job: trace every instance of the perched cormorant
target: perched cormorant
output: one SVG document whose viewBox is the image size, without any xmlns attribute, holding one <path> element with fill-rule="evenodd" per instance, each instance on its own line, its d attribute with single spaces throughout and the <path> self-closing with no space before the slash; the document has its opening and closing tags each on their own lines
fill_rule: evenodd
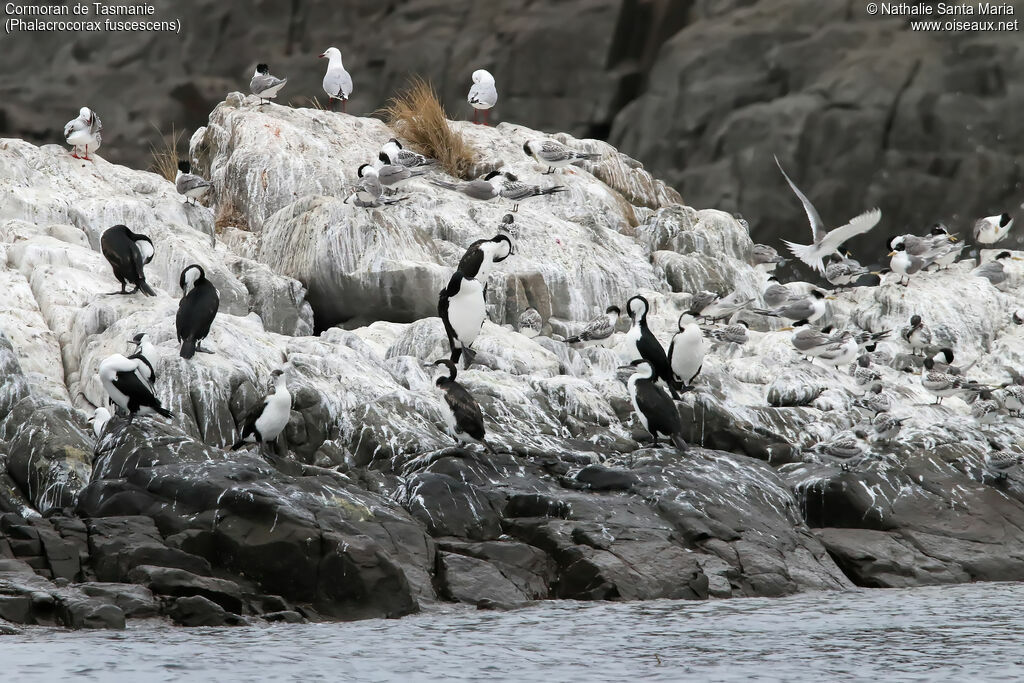
<svg viewBox="0 0 1024 683">
<path fill-rule="evenodd" d="M 486 442 L 483 416 L 478 404 L 470 392 L 457 381 L 457 368 L 454 362 L 442 358 L 427 367 L 443 365 L 448 369 L 450 375 L 438 377 L 434 384 L 442 391 L 445 400 L 442 406 L 447 432 L 461 445 L 473 442 L 483 445 L 487 451 L 493 454 L 495 450 Z"/>
<path fill-rule="evenodd" d="M 453 275 L 445 289 L 440 291 L 438 305 L 438 314 L 442 321 L 447 335 L 451 352 L 451 361 L 457 364 L 463 352 L 467 352 L 463 367 L 468 367 L 470 361 L 470 347 L 477 337 L 486 316 L 483 288 L 477 279 L 465 277 L 458 269 Z"/>
<path fill-rule="evenodd" d="M 458 265 L 458 270 L 467 278 L 473 278 L 483 281 L 496 263 L 500 263 L 514 253 L 512 241 L 508 235 L 499 233 L 492 238 L 476 240 L 467 248 Z"/>
<path fill-rule="evenodd" d="M 678 449 L 685 451 L 687 447 L 682 435 L 681 421 L 674 403 L 669 397 L 657 384 L 658 375 L 651 363 L 645 359 L 637 359 L 629 365 L 637 369 L 627 382 L 628 388 L 637 417 L 646 430 L 652 435 L 654 445 L 658 445 L 658 434 L 664 435 L 669 438 Z M 643 374 L 646 369 L 647 374 Z"/>
<path fill-rule="evenodd" d="M 152 374 L 152 368 L 144 358 L 137 354 L 131 358 L 127 358 L 120 354 L 113 354 L 102 361 L 99 367 L 100 379 L 111 400 L 120 408 L 129 414 L 129 422 L 138 414 L 146 415 L 156 413 L 168 418 L 172 417 L 172 413 L 162 407 L 149 383 L 142 378 L 146 374 Z"/>
<path fill-rule="evenodd" d="M 191 359 L 196 351 L 212 353 L 201 347 L 201 343 L 207 336 L 219 307 L 219 295 L 216 288 L 205 276 L 205 272 L 201 266 L 194 264 L 185 267 L 180 276 L 180 285 L 184 293 L 179 305 L 176 317 L 177 340 L 181 343 L 180 357 L 187 359 Z"/>
<path fill-rule="evenodd" d="M 101 237 L 101 252 L 110 264 L 114 275 L 121 285 L 121 292 L 113 292 L 109 294 L 130 294 L 140 291 L 149 296 L 156 296 L 155 291 L 147 284 L 144 272 L 144 266 L 151 262 L 155 252 L 152 241 L 148 236 L 133 232 L 124 225 L 115 225 L 104 232 Z M 131 292 L 126 292 L 126 286 L 129 282 L 135 286 Z"/>
<path fill-rule="evenodd" d="M 671 369 L 676 380 L 684 389 L 691 388 L 694 380 L 701 370 L 706 350 L 703 332 L 689 313 L 682 313 L 677 322 L 679 331 L 673 337 L 670 343 L 668 354 Z"/>
<path fill-rule="evenodd" d="M 272 372 L 271 376 L 274 380 L 274 391 L 264 396 L 262 401 L 249 410 L 242 421 L 239 438 L 232 446 L 232 450 L 238 450 L 248 442 L 262 443 L 275 442 L 289 421 L 291 408 L 291 395 L 287 387 L 287 377 L 285 372 L 279 369 Z"/>
<path fill-rule="evenodd" d="M 633 344 L 641 357 L 650 363 L 656 376 L 666 383 L 674 399 L 679 399 L 677 383 L 673 375 L 669 360 L 663 347 L 650 330 L 647 324 L 647 314 L 649 310 L 649 303 L 643 296 L 637 295 L 629 299 L 626 306 L 628 314 L 632 321 L 632 325 L 627 334 L 627 340 Z"/>
</svg>

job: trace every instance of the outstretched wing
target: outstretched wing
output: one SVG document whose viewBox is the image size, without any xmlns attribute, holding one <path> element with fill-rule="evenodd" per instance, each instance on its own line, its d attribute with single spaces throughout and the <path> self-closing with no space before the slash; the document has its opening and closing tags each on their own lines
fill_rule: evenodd
<svg viewBox="0 0 1024 683">
<path fill-rule="evenodd" d="M 822 244 L 823 248 L 833 251 L 854 236 L 868 232 L 878 223 L 881 217 L 881 210 L 876 208 L 865 212 L 852 219 L 848 223 L 829 232 Z"/>
<path fill-rule="evenodd" d="M 775 159 L 777 166 L 791 188 L 801 202 L 809 221 L 812 231 L 812 238 L 815 243 L 821 242 L 827 234 L 823 223 L 816 209 L 810 201 L 793 182 L 785 172 L 776 155 Z"/>
</svg>

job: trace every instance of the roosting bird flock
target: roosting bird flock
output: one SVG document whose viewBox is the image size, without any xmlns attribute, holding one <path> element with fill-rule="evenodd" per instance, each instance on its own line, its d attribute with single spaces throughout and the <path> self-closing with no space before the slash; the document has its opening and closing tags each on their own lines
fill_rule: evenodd
<svg viewBox="0 0 1024 683">
<path fill-rule="evenodd" d="M 893 331 L 817 329 L 813 324 L 824 316 L 833 294 L 809 283 L 779 283 L 775 269 L 787 262 L 773 247 L 757 244 L 751 252 L 752 265 L 767 277 L 762 307 L 735 292 L 725 295 L 704 291 L 693 293 L 666 350 L 647 324 L 651 303 L 642 295 L 633 296 L 621 307 L 612 305 L 563 342 L 570 345 L 612 345 L 623 309 L 631 322 L 619 349 L 630 375 L 626 384 L 637 419 L 657 444 L 661 436 L 681 451 L 687 448 L 676 402 L 695 385 L 711 345 L 742 345 L 749 339 L 749 322 L 737 318 L 740 312 L 787 321 L 793 348 L 810 363 L 816 359 L 831 368 L 849 367 L 857 385 L 865 390 L 862 403 L 871 413 L 870 424 L 877 439 L 890 440 L 899 433 L 902 421 L 891 416 L 874 363 L 879 361 L 874 346 Z M 450 180 L 428 175 L 438 170 L 438 162 L 391 139 L 382 147 L 375 162 L 359 166 L 356 184 L 345 199 L 362 208 L 387 207 L 405 198 L 399 194 L 417 177 L 476 201 L 507 201 L 513 205 L 495 236 L 470 243 L 445 288 L 439 292 L 437 311 L 447 337 L 451 357 L 425 365 L 438 373 L 434 384 L 443 396 L 444 428 L 460 444 L 478 443 L 490 452 L 482 411 L 471 393 L 458 381 L 459 361 L 468 369 L 476 355 L 472 348 L 486 317 L 486 279 L 494 267 L 514 255 L 513 216 L 522 200 L 565 192 L 563 185 L 544 187 L 523 182 L 507 171 L 493 171 L 475 180 Z M 966 244 L 942 224 L 935 224 L 926 235 L 902 234 L 888 238 L 888 268 L 873 272 L 852 258 L 844 246 L 850 240 L 873 229 L 881 219 L 880 209 L 869 210 L 830 231 L 812 204 L 775 159 L 781 173 L 803 207 L 812 231 L 809 245 L 785 241 L 791 254 L 822 276 L 836 291 L 855 286 L 864 278 L 894 273 L 903 287 L 930 269 L 950 267 L 960 256 Z M 1024 408 L 1024 381 L 993 387 L 968 379 L 965 368 L 956 368 L 951 348 L 934 348 L 926 322 L 915 314 L 899 335 L 913 355 L 923 355 L 920 385 L 940 402 L 948 396 L 967 396 L 976 419 L 988 421 L 1005 412 L 1019 415 Z M 136 414 L 171 416 L 156 397 L 155 348 L 142 333 L 133 338 L 136 354 L 108 356 L 99 366 L 99 377 L 115 409 L 133 419 Z M 175 321 L 181 359 L 188 361 L 200 352 L 218 313 L 219 294 L 201 266 L 192 263 L 180 273 L 181 296 Z M 122 289 L 111 294 L 156 294 L 146 281 L 144 270 L 156 251 L 151 238 L 118 224 L 102 234 L 101 249 Z M 291 404 L 287 367 L 273 372 L 274 388 L 244 417 L 234 447 L 274 442 L 287 425 Z M 550 139 L 527 140 L 522 151 L 551 173 L 579 162 L 600 163 L 600 155 L 579 151 Z M 96 113 L 86 107 L 63 130 L 75 158 L 87 159 L 101 144 L 102 123 Z M 337 99 L 344 112 L 354 84 L 338 49 L 330 47 L 319 56 L 329 60 L 322 84 L 331 104 Z M 468 101 L 485 125 L 498 97 L 494 77 L 483 69 L 474 71 Z M 1013 217 L 1005 213 L 977 220 L 973 232 L 974 244 L 988 247 L 1004 239 L 1013 227 Z M 175 183 L 177 191 L 193 204 L 203 199 L 214 185 L 193 172 L 188 161 L 180 161 Z M 260 107 L 275 99 L 289 81 L 271 75 L 268 65 L 258 64 L 249 85 Z M 1001 289 L 1007 286 L 1005 263 L 1016 258 L 1006 250 L 971 272 Z M 529 338 L 541 335 L 545 320 L 531 307 L 520 316 L 518 329 Z M 93 414 L 94 429 L 99 437 L 111 415 L 104 405 Z M 829 446 L 841 457 L 851 444 L 835 443 Z"/>
</svg>

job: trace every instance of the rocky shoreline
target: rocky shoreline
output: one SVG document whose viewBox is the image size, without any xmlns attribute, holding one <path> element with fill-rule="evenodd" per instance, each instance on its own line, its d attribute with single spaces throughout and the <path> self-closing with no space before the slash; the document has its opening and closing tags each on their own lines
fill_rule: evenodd
<svg viewBox="0 0 1024 683">
<path fill-rule="evenodd" d="M 396 205 L 366 210 L 342 202 L 360 164 L 371 160 L 392 132 L 377 119 L 255 103 L 235 92 L 219 106 L 191 143 L 192 165 L 215 183 L 217 209 L 186 205 L 163 177 L 106 163 L 73 161 L 63 148 L 0 140 L 0 416 L 0 630 L 9 623 L 121 628 L 126 620 L 160 616 L 182 625 L 400 617 L 438 600 L 502 609 L 544 599 L 695 599 L 785 595 L 802 591 L 1017 579 L 1024 577 L 1024 488 L 1017 473 L 995 480 L 981 465 L 993 448 L 1019 452 L 1024 430 L 1015 418 L 980 426 L 957 398 L 931 407 L 915 376 L 902 371 L 907 353 L 896 340 L 882 345 L 897 361 L 881 369 L 895 414 L 908 417 L 899 439 L 850 464 L 818 456 L 814 446 L 855 427 L 860 392 L 848 374 L 801 362 L 775 323 L 751 314 L 751 342 L 715 346 L 696 385 L 679 404 L 691 449 L 646 448 L 618 369 L 623 348 L 571 348 L 559 340 L 606 307 L 641 291 L 652 303 L 651 326 L 665 345 L 692 293 L 704 289 L 759 297 L 764 277 L 749 265 L 751 237 L 729 213 L 685 207 L 679 195 L 602 141 L 554 137 L 603 158 L 558 172 L 565 194 L 524 202 L 515 217 L 516 254 L 491 273 L 476 365 L 459 376 L 480 402 L 497 455 L 454 448 L 440 425 L 440 402 L 421 364 L 447 354 L 435 299 L 468 243 L 492 235 L 509 209 L 420 183 Z M 921 276 L 907 289 L 889 282 L 836 295 L 827 320 L 875 331 L 896 328 L 917 312 L 965 358 L 981 358 L 972 373 L 993 382 L 1024 357 L 1024 332 L 1009 321 L 1021 298 L 997 290 L 961 265 Z M 157 392 L 174 420 L 113 420 L 98 442 L 85 420 L 106 399 L 95 373 L 100 361 L 144 329 L 159 349 Z M 220 291 L 222 308 L 208 342 L 215 353 L 184 364 L 177 356 L 173 325 L 179 271 L 199 262 Z M 293 406 L 283 445 L 274 455 L 228 451 L 240 419 L 282 362 L 294 369 Z M 97 245 L 104 229 L 121 222 L 153 238 L 157 254 L 146 270 L 156 298 L 104 297 L 114 283 Z M 523 142 L 543 134 L 506 123 L 492 128 L 452 123 L 480 153 L 481 168 L 504 168 L 537 183 L 542 170 L 522 153 Z M 513 329 L 527 305 L 542 313 L 545 334 L 531 339 Z"/>
</svg>

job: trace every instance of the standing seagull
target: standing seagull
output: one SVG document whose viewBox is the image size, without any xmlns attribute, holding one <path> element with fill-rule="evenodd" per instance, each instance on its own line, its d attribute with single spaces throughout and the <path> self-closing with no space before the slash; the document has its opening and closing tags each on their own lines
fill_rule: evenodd
<svg viewBox="0 0 1024 683">
<path fill-rule="evenodd" d="M 502 186 L 500 193 L 503 198 L 509 199 L 515 202 L 512 211 L 515 212 L 518 210 L 519 202 L 527 198 L 538 196 L 544 196 L 567 191 L 564 186 L 558 185 L 546 188 L 542 188 L 538 185 L 532 185 L 521 181 L 514 175 L 508 172 L 504 172 L 505 181 Z"/>
<path fill-rule="evenodd" d="M 787 182 L 802 204 L 812 229 L 812 245 L 802 245 L 783 240 L 793 254 L 806 264 L 821 273 L 825 270 L 823 258 L 834 252 L 838 252 L 840 246 L 854 236 L 867 232 L 877 224 L 881 217 L 881 211 L 877 208 L 868 211 L 854 218 L 844 225 L 827 232 L 825 226 L 814 206 L 787 175 L 776 157 L 775 161 Z"/>
<path fill-rule="evenodd" d="M 101 252 L 110 264 L 114 275 L 121 284 L 121 292 L 113 292 L 109 294 L 130 294 L 140 291 L 149 296 L 156 296 L 155 291 L 147 284 L 144 272 L 144 266 L 151 262 L 155 252 L 152 241 L 148 236 L 133 232 L 124 225 L 115 225 L 104 232 L 101 238 Z M 129 282 L 136 286 L 131 292 L 126 292 L 126 286 Z"/>
<path fill-rule="evenodd" d="M 270 100 L 276 98 L 277 94 L 287 84 L 287 78 L 283 79 L 278 78 L 270 74 L 268 65 L 263 63 L 258 64 L 250 82 L 250 91 L 260 99 L 259 107 L 265 104 L 265 100 Z"/>
<path fill-rule="evenodd" d="M 705 354 L 704 335 L 692 316 L 684 312 L 678 319 L 678 331 L 672 338 L 668 352 L 668 356 L 673 374 L 676 380 L 686 389 L 692 388 L 693 382 L 701 370 Z"/>
<path fill-rule="evenodd" d="M 181 343 L 180 357 L 190 360 L 196 351 L 213 353 L 201 347 L 201 342 L 207 337 L 219 307 L 219 295 L 215 286 L 206 278 L 204 269 L 195 263 L 186 267 L 180 275 L 180 285 L 184 293 L 179 305 L 176 317 L 177 340 Z"/>
<path fill-rule="evenodd" d="M 643 426 L 653 436 L 653 445 L 658 446 L 658 434 L 666 435 L 680 451 L 687 451 L 687 446 L 683 438 L 680 418 L 674 403 L 657 384 L 657 372 L 650 362 L 644 359 L 634 360 L 629 367 L 639 370 L 629 377 L 627 385 L 637 417 Z M 648 374 L 642 374 L 645 369 Z"/>
<path fill-rule="evenodd" d="M 478 404 L 470 392 L 456 380 L 457 374 L 457 366 L 452 360 L 441 359 L 426 367 L 445 366 L 449 372 L 448 376 L 443 375 L 437 378 L 435 385 L 443 394 L 442 412 L 448 434 L 454 438 L 460 446 L 472 442 L 480 443 L 491 455 L 495 452 L 486 440 L 483 416 Z"/>
<path fill-rule="evenodd" d="M 545 139 L 536 139 L 524 143 L 523 148 L 526 155 L 532 157 L 539 163 L 549 168 L 544 174 L 553 174 L 556 168 L 561 168 L 572 164 L 577 161 L 582 160 L 592 161 L 601 158 L 600 154 L 577 152 L 553 140 Z"/>
<path fill-rule="evenodd" d="M 214 185 L 200 176 L 192 173 L 189 160 L 181 160 L 178 164 L 178 169 L 175 182 L 176 189 L 178 193 L 186 197 L 186 202 L 191 200 L 194 205 L 197 200 L 203 198 Z"/>
<path fill-rule="evenodd" d="M 68 122 L 64 129 L 64 134 L 67 144 L 73 146 L 72 157 L 89 160 L 89 150 L 91 146 L 94 152 L 99 149 L 102 141 L 102 122 L 95 112 L 87 107 L 82 107 L 78 117 Z M 78 154 L 79 148 L 84 148 L 84 156 L 80 157 Z"/>
<path fill-rule="evenodd" d="M 140 368 L 148 363 L 138 355 L 128 359 L 120 354 L 113 354 L 102 361 L 99 367 L 100 380 L 112 401 L 120 408 L 129 414 L 129 423 L 137 413 L 145 415 L 156 413 L 168 418 L 172 417 L 172 413 L 162 407 L 151 386 L 140 377 Z"/>
<path fill-rule="evenodd" d="M 329 95 L 329 109 L 333 104 L 335 99 L 342 101 L 342 111 L 346 113 L 347 101 L 353 90 L 353 81 L 351 76 L 344 68 L 340 51 L 336 48 L 330 47 L 318 57 L 329 59 L 328 67 L 322 83 L 324 91 Z"/>
<path fill-rule="evenodd" d="M 609 306 L 604 313 L 590 320 L 580 334 L 568 338 L 564 341 L 569 344 L 581 343 L 585 345 L 599 345 L 612 336 L 621 312 L 617 306 Z"/>
<path fill-rule="evenodd" d="M 477 115 L 479 110 L 484 110 L 484 118 L 483 125 L 488 125 L 488 112 L 496 103 L 498 97 L 494 78 L 488 71 L 481 69 L 473 72 L 472 76 L 473 84 L 469 92 L 468 101 L 474 109 L 474 123 L 478 123 Z"/>
<path fill-rule="evenodd" d="M 292 398 L 287 386 L 287 377 L 284 371 L 277 369 L 270 374 L 274 382 L 274 392 L 263 397 L 262 401 L 249 410 L 242 422 L 239 438 L 232 446 L 232 450 L 238 450 L 248 442 L 263 443 L 274 442 L 289 422 Z"/>
<path fill-rule="evenodd" d="M 643 296 L 637 295 L 629 299 L 626 306 L 628 314 L 633 322 L 627 334 L 627 340 L 631 343 L 642 358 L 649 363 L 653 370 L 655 376 L 661 379 L 668 386 L 673 398 L 679 400 L 677 386 L 668 357 L 663 347 L 650 330 L 647 323 L 647 316 L 649 309 L 649 303 Z"/>
<path fill-rule="evenodd" d="M 975 242 L 979 244 L 988 245 L 993 244 L 1003 239 L 1013 227 L 1013 218 L 1007 213 L 1002 214 L 979 219 L 975 224 L 973 228 L 973 234 Z"/>
<path fill-rule="evenodd" d="M 494 238 L 477 240 L 470 244 L 460 261 L 457 269 L 467 278 L 484 280 L 493 268 L 494 264 L 502 262 L 514 253 L 512 241 L 508 235 L 499 233 Z"/>
<path fill-rule="evenodd" d="M 477 337 L 486 315 L 485 303 L 482 284 L 475 279 L 466 277 L 458 269 L 453 275 L 445 289 L 440 291 L 438 305 L 438 313 L 442 321 L 448 338 L 452 363 L 457 363 L 465 350 L 464 367 L 468 367 L 470 362 L 470 347 Z"/>
</svg>

